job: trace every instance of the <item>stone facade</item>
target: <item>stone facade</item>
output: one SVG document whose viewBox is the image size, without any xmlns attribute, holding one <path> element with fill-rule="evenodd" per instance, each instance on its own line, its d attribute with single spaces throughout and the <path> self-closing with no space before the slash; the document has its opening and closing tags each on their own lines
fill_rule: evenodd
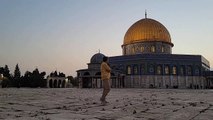
<svg viewBox="0 0 213 120">
<path fill-rule="evenodd" d="M 47 80 L 47 87 L 50 88 L 64 88 L 68 87 L 69 83 L 70 83 L 66 77 L 48 77 Z"/>
<path fill-rule="evenodd" d="M 211 87 L 213 76 L 212 78 L 205 74 L 206 72 L 210 71 L 210 66 L 209 61 L 200 55 L 194 55 L 172 54 L 172 50 L 173 44 L 169 33 L 167 29 L 162 24 L 155 20 L 146 18 L 138 21 L 131 26 L 127 31 L 124 37 L 124 41 L 122 47 L 122 51 L 123 55 L 117 56 L 113 56 L 109 57 L 109 63 L 112 70 L 111 76 L 111 87 L 116 88 L 183 88 L 202 89 Z M 100 76 L 100 66 L 104 54 L 98 53 L 93 55 L 91 59 L 87 69 L 82 69 L 77 71 L 77 76 L 80 81 L 79 86 L 83 88 L 102 88 L 102 82 Z"/>
</svg>

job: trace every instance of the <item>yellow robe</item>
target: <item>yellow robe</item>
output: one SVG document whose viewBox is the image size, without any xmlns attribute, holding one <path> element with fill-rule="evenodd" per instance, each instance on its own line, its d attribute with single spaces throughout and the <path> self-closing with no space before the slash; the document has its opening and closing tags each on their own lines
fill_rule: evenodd
<svg viewBox="0 0 213 120">
<path fill-rule="evenodd" d="M 110 80 L 111 74 L 111 69 L 107 63 L 106 62 L 102 62 L 101 65 L 101 79 L 104 80 Z"/>
</svg>

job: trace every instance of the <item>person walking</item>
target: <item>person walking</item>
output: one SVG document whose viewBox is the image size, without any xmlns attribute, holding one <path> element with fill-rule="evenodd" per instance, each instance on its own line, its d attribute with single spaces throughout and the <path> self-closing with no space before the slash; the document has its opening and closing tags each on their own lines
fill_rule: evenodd
<svg viewBox="0 0 213 120">
<path fill-rule="evenodd" d="M 107 95 L 110 91 L 110 81 L 111 73 L 111 69 L 108 62 L 108 57 L 104 56 L 103 59 L 102 63 L 101 64 L 101 69 L 100 67 L 101 71 L 101 77 L 103 85 L 103 91 L 102 95 L 100 99 L 101 103 L 105 105 L 105 104 L 109 102 L 106 101 L 106 97 Z"/>
</svg>

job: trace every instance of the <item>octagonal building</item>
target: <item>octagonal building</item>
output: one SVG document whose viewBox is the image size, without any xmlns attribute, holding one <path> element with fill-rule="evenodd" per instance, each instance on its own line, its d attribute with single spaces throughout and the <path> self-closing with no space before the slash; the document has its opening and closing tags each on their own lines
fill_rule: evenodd
<svg viewBox="0 0 213 120">
<path fill-rule="evenodd" d="M 156 20 L 144 17 L 146 18 L 140 20 L 136 22 L 129 28 L 124 36 L 123 44 L 121 45 L 122 49 L 122 55 L 118 56 L 113 56 L 109 57 L 110 67 L 112 68 L 111 79 L 111 87 L 114 88 L 186 88 L 201 89 L 208 88 L 212 85 L 212 81 L 206 79 L 205 73 L 210 71 L 209 61 L 204 58 L 203 56 L 199 55 L 172 54 L 172 48 L 174 45 L 172 42 L 170 34 L 166 27 L 162 24 Z M 77 70 L 77 76 L 80 82 L 79 86 L 83 88 L 102 88 L 102 82 L 100 76 L 100 67 L 101 61 L 104 55 L 101 53 L 97 53 L 92 57 L 87 69 Z"/>
</svg>

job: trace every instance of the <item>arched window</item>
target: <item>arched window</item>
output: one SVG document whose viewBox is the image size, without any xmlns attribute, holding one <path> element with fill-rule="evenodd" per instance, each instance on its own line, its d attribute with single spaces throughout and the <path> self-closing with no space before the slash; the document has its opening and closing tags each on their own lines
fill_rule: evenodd
<svg viewBox="0 0 213 120">
<path fill-rule="evenodd" d="M 195 74 L 198 75 L 200 75 L 200 70 L 198 66 L 196 66 L 195 70 Z"/>
<path fill-rule="evenodd" d="M 57 88 L 57 80 L 55 78 L 53 85 L 54 88 Z"/>
<path fill-rule="evenodd" d="M 164 53 L 165 51 L 165 49 L 163 45 L 161 48 L 161 52 Z"/>
<path fill-rule="evenodd" d="M 187 66 L 187 75 L 192 75 L 192 67 L 191 66 Z"/>
<path fill-rule="evenodd" d="M 177 74 L 177 68 L 178 67 L 174 66 L 172 68 L 172 74 L 175 75 Z"/>
<path fill-rule="evenodd" d="M 141 65 L 141 74 L 145 74 L 145 65 Z"/>
<path fill-rule="evenodd" d="M 135 49 L 136 48 L 132 47 L 132 54 L 135 54 Z"/>
<path fill-rule="evenodd" d="M 169 73 L 169 66 L 165 66 L 164 70 L 165 69 L 164 71 L 167 76 Z"/>
<path fill-rule="evenodd" d="M 85 72 L 84 75 L 85 76 L 89 76 L 91 74 L 89 72 Z"/>
<path fill-rule="evenodd" d="M 154 73 L 154 66 L 152 65 L 149 66 L 149 71 L 150 73 Z"/>
<path fill-rule="evenodd" d="M 133 47 L 135 48 L 135 53 L 139 53 L 140 51 L 138 46 Z"/>
<path fill-rule="evenodd" d="M 141 52 L 144 52 L 144 46 L 141 46 Z"/>
<path fill-rule="evenodd" d="M 131 73 L 131 66 L 127 66 L 127 74 L 130 75 Z"/>
<path fill-rule="evenodd" d="M 162 74 L 162 68 L 159 64 L 157 67 L 157 73 L 158 75 Z"/>
<path fill-rule="evenodd" d="M 180 75 L 184 75 L 185 69 L 184 71 L 184 66 L 181 66 L 180 69 Z"/>
<path fill-rule="evenodd" d="M 61 88 L 62 81 L 60 79 L 58 82 L 58 88 Z"/>
<path fill-rule="evenodd" d="M 134 71 L 133 71 L 136 76 L 138 73 L 138 66 L 134 66 Z"/>
<path fill-rule="evenodd" d="M 151 46 L 151 52 L 155 52 L 155 46 Z"/>
</svg>

